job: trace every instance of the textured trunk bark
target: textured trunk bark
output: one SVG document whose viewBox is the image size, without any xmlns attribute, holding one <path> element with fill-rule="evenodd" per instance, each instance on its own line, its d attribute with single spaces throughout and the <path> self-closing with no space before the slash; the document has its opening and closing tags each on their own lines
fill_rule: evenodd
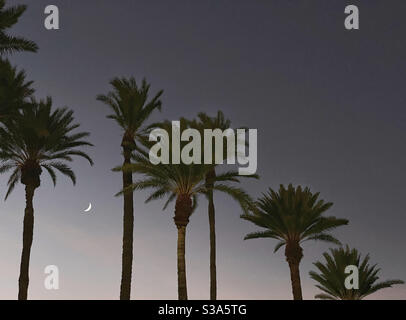
<svg viewBox="0 0 406 320">
<path fill-rule="evenodd" d="M 177 257 L 178 279 L 178 300 L 188 300 L 187 293 L 186 270 L 185 253 L 185 244 L 186 230 L 186 226 L 178 226 L 178 232 L 177 253 Z"/>
<path fill-rule="evenodd" d="M 26 203 L 23 226 L 23 247 L 22 251 L 20 268 L 18 300 L 27 300 L 29 281 L 29 269 L 30 255 L 33 238 L 34 219 L 33 200 L 35 189 L 35 187 L 31 185 L 26 185 L 25 189 Z"/>
<path fill-rule="evenodd" d="M 292 289 L 293 299 L 296 300 L 303 300 L 302 293 L 300 276 L 300 272 L 299 268 L 300 262 L 303 256 L 303 251 L 298 242 L 296 241 L 288 241 L 286 245 L 285 252 L 286 259 L 289 265 L 291 278 Z"/>
<path fill-rule="evenodd" d="M 294 300 L 303 300 L 302 295 L 301 282 L 300 278 L 299 263 L 289 263 L 291 279 L 292 287 L 292 291 Z"/>
<path fill-rule="evenodd" d="M 214 184 L 213 180 L 215 176 L 215 171 L 213 168 L 206 176 L 206 186 L 208 189 L 208 211 L 209 221 L 210 243 L 210 300 L 217 300 L 217 286 L 216 265 L 216 242 L 215 219 L 215 212 L 214 201 L 213 188 Z"/>
<path fill-rule="evenodd" d="M 122 262 L 122 270 L 120 292 L 120 300 L 130 300 L 131 292 L 132 271 L 133 255 L 133 235 L 134 223 L 133 200 L 133 192 L 129 191 L 124 193 L 124 205 L 123 228 Z M 133 182 L 131 172 L 123 172 L 123 188 L 130 186 Z M 124 165 L 131 163 L 131 149 L 124 147 Z"/>
</svg>

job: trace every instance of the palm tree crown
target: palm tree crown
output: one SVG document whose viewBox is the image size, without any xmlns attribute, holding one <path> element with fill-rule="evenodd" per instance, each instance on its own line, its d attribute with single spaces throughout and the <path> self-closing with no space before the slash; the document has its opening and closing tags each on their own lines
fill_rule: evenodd
<svg viewBox="0 0 406 320">
<path fill-rule="evenodd" d="M 285 245 L 289 247 L 293 243 L 300 243 L 311 240 L 318 240 L 340 244 L 340 242 L 328 232 L 340 226 L 348 224 L 348 220 L 322 216 L 334 203 L 319 200 L 319 193 L 312 193 L 308 187 L 303 189 L 300 185 L 296 189 L 290 184 L 287 189 L 281 184 L 279 192 L 269 189 L 268 193 L 259 198 L 257 202 L 257 210 L 254 210 L 252 214 L 242 216 L 243 219 L 250 221 L 258 226 L 267 230 L 248 234 L 244 239 L 267 238 L 271 238 L 279 240 L 274 250 L 275 252 L 281 247 Z"/>
<path fill-rule="evenodd" d="M 5 30 L 9 29 L 18 22 L 19 19 L 26 10 L 28 6 L 24 5 L 19 5 L 7 8 L 5 8 L 5 0 L 0 0 L 0 55 L 16 52 L 23 51 L 37 52 L 38 46 L 33 42 L 29 40 L 19 37 L 12 36 L 7 34 Z"/>
<path fill-rule="evenodd" d="M 165 210 L 170 203 L 176 199 L 176 206 L 182 206 L 182 210 L 175 210 L 175 223 L 183 225 L 187 225 L 190 216 L 196 207 L 197 203 L 197 197 L 206 192 L 205 183 L 205 175 L 208 169 L 205 165 L 168 164 L 163 164 L 153 165 L 145 155 L 139 154 L 134 156 L 134 163 L 123 167 L 122 170 L 126 171 L 130 170 L 137 173 L 143 174 L 144 178 L 134 182 L 129 188 L 133 190 L 137 190 L 150 189 L 154 190 L 150 196 L 146 200 L 147 204 L 150 201 L 168 197 L 163 209 Z M 191 207 L 186 208 L 181 203 L 185 203 Z"/>
<path fill-rule="evenodd" d="M 329 300 L 359 300 L 381 289 L 389 288 L 396 284 L 403 284 L 403 280 L 389 280 L 382 282 L 377 282 L 379 278 L 378 274 L 380 270 L 376 264 L 371 266 L 369 263 L 370 258 L 368 254 L 362 259 L 360 254 L 357 249 L 352 249 L 348 246 L 335 249 L 330 249 L 330 253 L 326 252 L 323 255 L 325 259 L 325 263 L 318 261 L 313 264 L 318 268 L 319 273 L 312 271 L 309 273 L 311 278 L 318 282 L 315 286 L 326 293 L 318 294 L 314 298 Z M 346 267 L 352 265 L 358 267 L 358 289 L 347 289 L 345 286 L 345 279 L 350 275 L 345 273 Z"/>
<path fill-rule="evenodd" d="M 39 178 L 43 167 L 49 174 L 54 184 L 56 183 L 56 176 L 55 169 L 70 178 L 74 184 L 76 180 L 75 174 L 66 163 L 72 161 L 72 156 L 77 156 L 85 158 L 92 164 L 94 164 L 89 156 L 77 148 L 83 146 L 91 146 L 92 144 L 84 140 L 90 133 L 85 132 L 73 133 L 71 132 L 80 126 L 74 123 L 73 111 L 63 108 L 52 110 L 52 99 L 48 97 L 47 99 L 38 102 L 33 99 L 31 108 L 23 109 L 16 119 L 7 123 L 3 128 L 0 128 L 0 158 L 3 162 L 0 171 L 2 173 L 14 169 L 8 182 L 9 187 L 6 195 L 6 199 L 19 180 L 24 184 L 31 183 L 37 187 L 41 184 Z"/>
<path fill-rule="evenodd" d="M 225 130 L 231 128 L 231 122 L 230 120 L 225 118 L 224 114 L 222 111 L 218 111 L 216 116 L 215 117 L 211 117 L 205 113 L 202 112 L 198 113 L 197 120 L 195 120 L 191 121 L 191 127 L 199 129 L 202 131 L 205 129 L 218 129 Z"/>
<path fill-rule="evenodd" d="M 114 89 L 106 95 L 98 95 L 96 99 L 108 105 L 112 110 L 114 112 L 106 117 L 115 120 L 124 131 L 122 143 L 122 147 L 127 147 L 131 150 L 135 150 L 140 151 L 139 147 L 136 143 L 137 140 L 143 138 L 146 132 L 142 126 L 155 109 L 161 110 L 162 103 L 160 99 L 163 92 L 161 89 L 153 98 L 147 101 L 150 89 L 150 85 L 143 78 L 140 88 L 137 84 L 136 79 L 132 77 L 128 79 L 124 78 L 115 78 L 110 83 Z"/>
</svg>

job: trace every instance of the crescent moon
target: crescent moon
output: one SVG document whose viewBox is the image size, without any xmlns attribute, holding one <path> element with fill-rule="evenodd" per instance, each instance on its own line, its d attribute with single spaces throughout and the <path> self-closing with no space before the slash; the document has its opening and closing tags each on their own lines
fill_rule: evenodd
<svg viewBox="0 0 406 320">
<path fill-rule="evenodd" d="M 91 210 L 92 206 L 92 205 L 90 202 L 88 208 L 83 211 L 85 212 L 89 212 Z"/>
</svg>

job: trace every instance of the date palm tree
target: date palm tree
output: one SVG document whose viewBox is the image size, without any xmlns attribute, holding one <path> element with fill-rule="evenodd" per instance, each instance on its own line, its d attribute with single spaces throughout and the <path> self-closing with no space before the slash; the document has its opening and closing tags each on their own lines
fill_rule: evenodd
<svg viewBox="0 0 406 320">
<path fill-rule="evenodd" d="M 215 218 L 214 191 L 213 189 L 215 181 L 222 183 L 217 188 L 228 194 L 239 203 L 244 213 L 248 213 L 248 207 L 252 201 L 242 189 L 236 188 L 230 185 L 230 182 L 240 183 L 240 178 L 249 177 L 258 179 L 258 175 L 246 176 L 241 176 L 235 171 L 230 171 L 222 174 L 218 177 L 216 177 L 216 166 L 214 159 L 214 153 L 212 152 L 213 155 L 212 164 L 206 175 L 205 180 L 207 191 L 209 224 L 210 240 L 210 300 L 217 300 L 217 278 L 216 255 L 216 241 Z M 231 121 L 225 118 L 222 112 L 218 111 L 216 117 L 211 117 L 204 113 L 199 113 L 197 120 L 191 121 L 190 126 L 198 130 L 202 134 L 207 129 L 213 130 L 218 129 L 224 131 L 231 128 Z M 204 158 L 204 149 L 203 151 L 202 158 Z M 226 152 L 223 153 L 225 159 Z"/>
<path fill-rule="evenodd" d="M 34 91 L 32 87 L 32 81 L 26 81 L 26 75 L 24 71 L 17 71 L 17 68 L 13 67 L 8 60 L 4 60 L 0 58 L 0 121 L 3 122 L 13 117 L 19 109 L 29 106 L 29 98 L 33 95 Z"/>
<path fill-rule="evenodd" d="M 123 165 L 127 165 L 131 163 L 131 158 L 134 151 L 139 152 L 143 152 L 142 147 L 138 140 L 143 138 L 146 130 L 143 126 L 147 120 L 156 109 L 161 110 L 161 102 L 160 97 L 164 91 L 159 91 L 153 98 L 148 101 L 150 86 L 144 79 L 139 87 L 133 77 L 128 79 L 124 78 L 115 78 L 110 83 L 114 90 L 105 95 L 98 95 L 97 99 L 110 107 L 113 113 L 106 117 L 113 120 L 119 125 L 123 132 L 121 143 L 124 160 Z M 132 264 L 133 262 L 133 244 L 134 214 L 133 193 L 131 190 L 124 193 L 123 239 L 122 252 L 122 270 L 120 290 L 120 300 L 129 300 L 131 296 Z M 123 189 L 127 189 L 133 182 L 132 173 L 122 171 Z"/>
<path fill-rule="evenodd" d="M 11 7 L 5 8 L 6 3 L 5 0 L 0 0 L 0 55 L 14 53 L 12 52 L 26 51 L 35 52 L 38 50 L 38 46 L 32 41 L 19 37 L 12 36 L 7 34 L 6 31 L 16 24 L 21 16 L 26 11 L 27 7 L 26 5 L 18 5 Z"/>
<path fill-rule="evenodd" d="M 127 166 L 123 167 L 123 171 L 130 170 L 138 173 L 142 173 L 144 177 L 138 181 L 135 181 L 129 188 L 133 190 L 152 189 L 152 194 L 147 198 L 146 202 L 161 198 L 168 197 L 163 209 L 165 210 L 170 203 L 176 199 L 174 221 L 178 231 L 177 252 L 178 294 L 178 300 L 188 300 L 187 289 L 185 250 L 186 229 L 189 223 L 189 219 L 196 207 L 198 195 L 205 193 L 205 176 L 207 171 L 207 167 L 203 165 L 163 164 L 154 165 L 143 154 L 139 154 L 134 157 L 135 163 Z"/>
<path fill-rule="evenodd" d="M 285 256 L 290 268 L 293 298 L 296 300 L 302 300 L 302 292 L 300 278 L 299 265 L 303 257 L 303 251 L 301 244 L 306 241 L 317 240 L 328 242 L 336 244 L 341 244 L 338 240 L 330 234 L 330 231 L 340 226 L 349 224 L 347 219 L 340 219 L 331 216 L 325 217 L 322 215 L 334 204 L 319 199 L 319 193 L 312 193 L 309 188 L 295 187 L 291 183 L 286 189 L 282 184 L 277 192 L 271 189 L 260 197 L 256 203 L 256 207 L 249 215 L 242 215 L 242 218 L 266 230 L 248 234 L 244 239 L 270 238 L 279 240 L 273 252 L 285 245 Z"/>
<path fill-rule="evenodd" d="M 35 191 L 41 184 L 40 176 L 44 168 L 48 172 L 55 185 L 57 177 L 56 171 L 68 176 L 75 185 L 76 179 L 74 172 L 66 163 L 73 160 L 73 156 L 83 157 L 93 164 L 91 158 L 81 150 L 81 146 L 92 146 L 85 139 L 89 134 L 85 132 L 74 133 L 73 131 L 80 126 L 74 122 L 73 111 L 63 108 L 52 110 L 52 101 L 50 97 L 45 100 L 37 102 L 33 99 L 31 108 L 23 109 L 19 115 L 11 121 L 7 121 L 0 130 L 0 158 L 1 162 L 0 171 L 2 173 L 12 170 L 8 183 L 7 198 L 19 181 L 25 186 L 25 193 L 26 203 L 23 227 L 23 245 L 20 268 L 18 300 L 27 300 L 29 280 L 29 267 L 31 248 L 33 237 L 34 215 L 33 200 Z"/>
<path fill-rule="evenodd" d="M 377 282 L 379 278 L 378 274 L 380 271 L 376 264 L 371 266 L 369 263 L 370 258 L 368 253 L 362 260 L 361 254 L 355 249 L 351 249 L 348 245 L 344 248 L 330 249 L 330 253 L 327 252 L 323 253 L 326 262 L 318 261 L 313 264 L 318 268 L 318 272 L 312 271 L 309 273 L 311 278 L 319 284 L 315 286 L 324 292 L 315 296 L 316 299 L 333 300 L 359 300 L 363 299 L 367 296 L 385 288 L 389 288 L 397 284 L 404 284 L 403 280 L 389 280 L 381 282 Z M 358 269 L 358 289 L 347 289 L 345 285 L 346 278 L 350 275 L 344 272 L 347 266 L 356 266 Z"/>
</svg>

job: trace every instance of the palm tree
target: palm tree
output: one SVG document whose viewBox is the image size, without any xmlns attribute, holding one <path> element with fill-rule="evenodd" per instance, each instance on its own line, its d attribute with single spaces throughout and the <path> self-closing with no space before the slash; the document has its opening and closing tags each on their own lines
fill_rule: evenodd
<svg viewBox="0 0 406 320">
<path fill-rule="evenodd" d="M 186 262 L 185 259 L 185 247 L 186 229 L 189 222 L 189 219 L 197 205 L 197 196 L 205 193 L 205 176 L 207 172 L 207 167 L 203 165 L 165 164 L 153 165 L 148 158 L 141 154 L 134 156 L 135 163 L 121 168 L 125 171 L 130 170 L 144 175 L 143 179 L 135 182 L 128 188 L 132 190 L 152 189 L 153 193 L 147 198 L 146 202 L 165 197 L 168 197 L 163 209 L 165 210 L 171 201 L 176 199 L 174 221 L 178 231 L 177 252 L 178 292 L 178 296 L 179 300 L 187 300 Z"/>
<path fill-rule="evenodd" d="M 73 133 L 74 129 L 78 128 L 79 124 L 74 123 L 73 111 L 63 108 L 52 110 L 52 98 L 38 102 L 33 99 L 31 108 L 24 109 L 18 117 L 12 121 L 8 121 L 0 130 L 0 159 L 2 163 L 0 167 L 1 173 L 13 170 L 8 182 L 8 188 L 6 199 L 20 180 L 25 187 L 26 204 L 23 229 L 23 245 L 20 268 L 18 300 L 26 300 L 29 282 L 29 264 L 31 248 L 33 237 L 34 213 L 33 204 L 34 192 L 40 185 L 40 177 L 43 169 L 47 170 L 55 186 L 56 180 L 56 170 L 70 178 L 75 185 L 76 179 L 75 174 L 66 163 L 72 161 L 73 156 L 83 157 L 93 164 L 91 158 L 78 148 L 84 146 L 92 146 L 85 139 L 89 134 L 85 132 Z"/>
<path fill-rule="evenodd" d="M 19 109 L 23 108 L 29 105 L 29 98 L 33 95 L 34 91 L 32 87 L 32 81 L 26 81 L 26 76 L 24 71 L 17 71 L 17 69 L 11 65 L 9 61 L 0 58 L 0 121 L 3 122 L 13 117 Z"/>
<path fill-rule="evenodd" d="M 108 105 L 114 112 L 106 117 L 115 120 L 123 131 L 121 146 L 123 150 L 124 161 L 123 165 L 127 165 L 131 163 L 131 156 L 134 151 L 143 152 L 139 142 L 143 137 L 146 131 L 143 127 L 146 121 L 156 109 L 161 110 L 161 104 L 160 97 L 164 91 L 159 91 L 149 102 L 148 100 L 150 85 L 144 80 L 139 88 L 135 80 L 132 76 L 130 79 L 122 78 L 115 78 L 110 83 L 114 89 L 106 95 L 98 95 L 96 99 Z M 132 264 L 133 260 L 133 232 L 134 226 L 133 191 L 124 192 L 123 242 L 122 249 L 122 271 L 120 291 L 120 300 L 129 300 L 131 295 Z M 132 172 L 123 172 L 123 189 L 127 188 L 133 183 Z"/>
<path fill-rule="evenodd" d="M 230 186 L 227 182 L 233 182 L 240 183 L 239 179 L 241 178 L 237 172 L 231 171 L 224 173 L 220 176 L 216 178 L 216 166 L 213 155 L 212 164 L 206 175 L 205 180 L 207 191 L 210 238 L 210 300 L 217 300 L 217 288 L 216 253 L 216 242 L 215 219 L 215 210 L 213 189 L 215 181 L 223 183 L 218 185 L 218 189 L 228 194 L 239 203 L 244 213 L 247 213 L 250 202 L 252 202 L 251 198 L 241 189 Z M 215 117 L 211 117 L 204 113 L 199 113 L 197 122 L 195 119 L 190 125 L 193 128 L 198 129 L 201 133 L 206 129 L 210 129 L 212 130 L 219 129 L 223 131 L 231 128 L 231 121 L 225 118 L 223 112 L 219 111 Z M 258 175 L 254 175 L 250 176 L 242 176 L 243 177 L 252 177 L 258 179 Z M 225 151 L 223 155 L 227 155 Z M 202 154 L 202 158 L 204 158 L 204 154 Z"/>
<path fill-rule="evenodd" d="M 340 242 L 330 234 L 330 231 L 340 226 L 348 224 L 348 220 L 322 216 L 333 204 L 319 199 L 319 193 L 312 193 L 309 188 L 303 188 L 300 186 L 294 188 L 291 183 L 286 189 L 282 184 L 277 192 L 269 188 L 268 192 L 258 199 L 256 209 L 252 210 L 252 214 L 244 215 L 241 217 L 266 230 L 248 234 L 244 239 L 267 238 L 271 238 L 279 240 L 273 252 L 285 245 L 285 256 L 290 268 L 293 296 L 295 300 L 302 300 L 302 292 L 300 278 L 299 265 L 303 256 L 303 251 L 301 244 L 306 241 L 313 240 L 319 240 L 336 244 L 340 244 Z"/>
<path fill-rule="evenodd" d="M 9 29 L 18 22 L 19 19 L 26 10 L 28 6 L 24 5 L 17 5 L 9 8 L 5 8 L 5 0 L 0 0 L 0 55 L 16 52 L 23 51 L 37 52 L 38 46 L 34 42 L 20 37 L 16 37 L 6 34 L 6 30 Z"/>
<path fill-rule="evenodd" d="M 390 280 L 376 283 L 379 279 L 378 274 L 380 270 L 376 265 L 369 266 L 369 253 L 362 259 L 360 253 L 355 249 L 351 249 L 348 245 L 344 248 L 330 249 L 330 254 L 326 251 L 323 255 L 326 261 L 325 263 L 318 261 L 313 264 L 318 268 L 319 273 L 312 271 L 309 273 L 311 278 L 319 284 L 315 286 L 326 293 L 318 294 L 314 298 L 329 300 L 360 300 L 373 293 L 385 288 L 389 288 L 396 284 L 404 284 L 403 280 Z M 347 289 L 345 286 L 345 280 L 349 275 L 345 273 L 346 267 L 351 265 L 358 267 L 358 289 Z"/>
</svg>

